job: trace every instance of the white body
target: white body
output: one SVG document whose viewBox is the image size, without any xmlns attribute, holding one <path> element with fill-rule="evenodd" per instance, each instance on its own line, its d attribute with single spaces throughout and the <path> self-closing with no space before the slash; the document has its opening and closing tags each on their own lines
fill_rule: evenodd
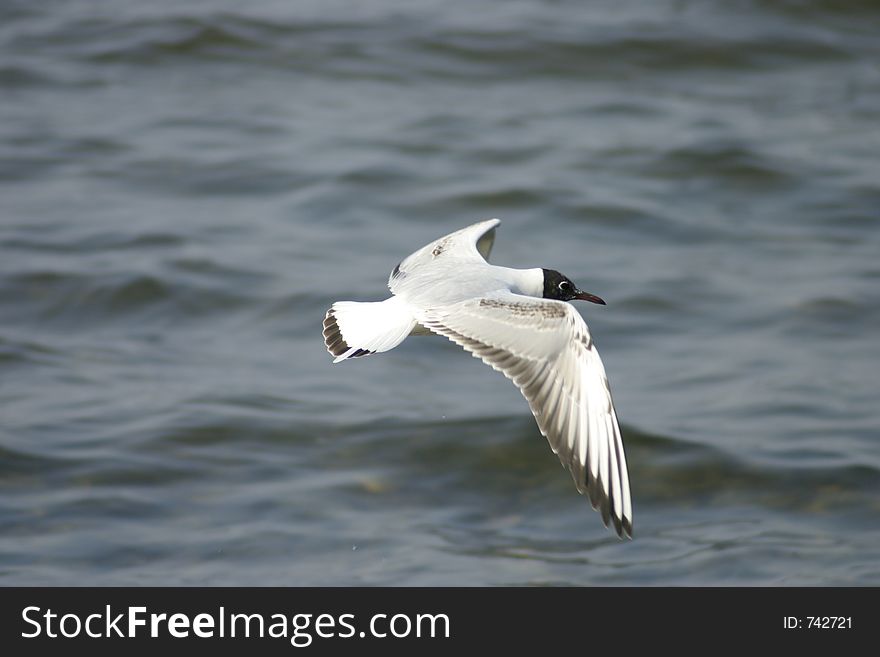
<svg viewBox="0 0 880 657">
<path fill-rule="evenodd" d="M 612 521 L 619 536 L 632 536 L 632 509 L 627 468 L 617 419 L 604 367 L 593 345 L 589 330 L 578 312 L 567 302 L 544 298 L 544 270 L 498 267 L 487 262 L 499 221 L 494 219 L 472 225 L 432 242 L 403 260 L 395 269 L 388 282 L 393 297 L 376 303 L 336 302 L 324 317 L 324 341 L 336 362 L 392 349 L 412 333 L 434 333 L 448 338 L 512 380 L 526 398 L 540 428 L 564 466 L 569 469 L 580 492 L 589 495 L 594 508 L 600 509 L 606 526 Z"/>
<path fill-rule="evenodd" d="M 427 295 L 421 293 L 424 289 L 416 287 L 409 292 L 403 287 L 400 292 L 381 302 L 336 302 L 332 307 L 344 339 L 351 348 L 335 358 L 334 362 L 344 361 L 359 349 L 374 353 L 385 352 L 397 346 L 409 335 L 435 335 L 432 331 L 421 326 L 418 319 L 422 305 L 428 302 Z M 495 266 L 487 264 L 482 267 L 469 266 L 456 268 L 456 274 L 466 276 L 472 283 L 459 288 L 442 282 L 449 281 L 448 276 L 438 277 L 435 288 L 437 293 L 427 305 L 433 307 L 451 304 L 505 289 L 529 296 L 536 296 L 533 292 L 538 289 L 538 297 L 543 285 L 543 273 L 541 269 L 519 270 Z"/>
<path fill-rule="evenodd" d="M 359 351 L 375 353 L 387 351 L 401 343 L 408 335 L 433 334 L 418 323 L 418 316 L 423 308 L 447 305 L 506 289 L 527 296 L 540 297 L 543 289 L 543 272 L 541 268 L 520 270 L 492 265 L 487 262 L 494 238 L 494 229 L 501 221 L 494 219 L 473 225 L 431 243 L 404 259 L 390 276 L 388 286 L 394 295 L 382 302 L 337 302 L 331 306 L 343 338 L 349 349 L 337 355 L 334 362 L 346 360 Z M 473 258 L 475 247 L 480 247 L 479 257 Z"/>
</svg>

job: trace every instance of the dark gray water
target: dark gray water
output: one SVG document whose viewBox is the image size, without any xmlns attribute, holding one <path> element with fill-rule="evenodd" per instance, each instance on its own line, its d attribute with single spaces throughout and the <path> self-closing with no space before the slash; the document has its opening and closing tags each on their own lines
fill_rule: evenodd
<svg viewBox="0 0 880 657">
<path fill-rule="evenodd" d="M 876 2 L 510 2 L 468 1 L 294 2 L 7 0 L 0 5 L 0 584 L 464 585 L 567 584 L 876 585 L 880 583 L 880 8 Z M 442 339 L 412 339 L 388 354 L 332 366 L 321 341 L 321 319 L 332 300 L 382 298 L 388 273 L 403 256 L 444 233 L 494 215 L 503 219 L 492 259 L 501 265 L 554 267 L 610 303 L 582 308 L 611 377 L 627 450 L 635 505 L 635 541 L 619 542 L 575 491 L 511 383 Z"/>
</svg>

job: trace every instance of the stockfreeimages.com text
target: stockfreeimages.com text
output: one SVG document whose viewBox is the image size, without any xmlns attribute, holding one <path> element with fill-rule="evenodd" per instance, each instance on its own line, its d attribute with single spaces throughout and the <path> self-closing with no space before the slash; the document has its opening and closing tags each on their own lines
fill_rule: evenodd
<svg viewBox="0 0 880 657">
<path fill-rule="evenodd" d="M 82 616 L 75 613 L 62 613 L 34 606 L 24 607 L 22 617 L 28 628 L 20 634 L 24 638 L 48 637 L 53 638 L 72 638 L 83 636 L 94 638 L 118 637 L 122 638 L 153 637 L 187 638 L 191 636 L 208 639 L 230 637 L 261 638 L 266 637 L 288 639 L 294 647 L 307 647 L 317 638 L 391 637 L 450 638 L 450 618 L 445 614 L 373 614 L 360 631 L 354 614 L 318 614 L 304 613 L 290 614 L 230 613 L 222 606 L 214 613 L 199 613 L 191 617 L 185 613 L 152 613 L 142 606 L 131 606 L 117 613 L 107 604 L 103 611 Z"/>
</svg>

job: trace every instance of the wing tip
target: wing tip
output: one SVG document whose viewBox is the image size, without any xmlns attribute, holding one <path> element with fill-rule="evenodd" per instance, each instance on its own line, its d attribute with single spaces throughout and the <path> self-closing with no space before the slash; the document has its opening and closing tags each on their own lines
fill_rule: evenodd
<svg viewBox="0 0 880 657">
<path fill-rule="evenodd" d="M 335 311 L 332 306 L 326 313 L 323 322 L 323 336 L 326 349 L 334 358 L 333 362 L 334 364 L 350 358 L 357 358 L 375 353 L 374 351 L 349 346 L 344 340 L 335 315 Z"/>
<path fill-rule="evenodd" d="M 350 348 L 343 338 L 337 321 L 335 315 L 335 311 L 332 306 L 326 313 L 323 322 L 323 335 L 325 346 L 328 352 L 335 357 L 338 357 Z"/>
<path fill-rule="evenodd" d="M 633 540 L 633 527 L 631 518 L 624 516 L 619 516 L 615 514 L 612 514 L 611 519 L 613 523 L 614 529 L 617 535 L 621 539 Z"/>
<path fill-rule="evenodd" d="M 587 497 L 593 509 L 599 511 L 604 525 L 609 529 L 613 528 L 619 538 L 633 540 L 633 521 L 625 508 L 621 514 L 613 510 L 613 502 L 611 497 L 605 490 L 600 477 L 594 477 L 588 470 L 586 485 L 583 490 L 579 485 L 578 490 Z"/>
</svg>

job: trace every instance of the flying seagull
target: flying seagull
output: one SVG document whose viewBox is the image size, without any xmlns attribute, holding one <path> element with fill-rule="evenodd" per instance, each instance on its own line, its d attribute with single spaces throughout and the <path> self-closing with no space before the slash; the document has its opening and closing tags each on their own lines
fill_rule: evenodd
<svg viewBox="0 0 880 657">
<path fill-rule="evenodd" d="M 443 335 L 513 381 L 527 400 L 539 428 L 562 463 L 570 471 L 579 492 L 588 496 L 594 509 L 598 509 L 606 526 L 612 523 L 619 537 L 632 537 L 632 505 L 624 450 L 608 379 L 586 323 L 569 301 L 582 300 L 605 305 L 603 299 L 580 290 L 569 278 L 554 270 L 541 268 L 517 269 L 488 264 L 499 219 L 492 219 L 468 226 L 428 244 L 403 260 L 392 272 L 387 284 L 393 296 L 381 302 L 336 302 L 326 313 L 323 324 L 324 341 L 335 363 L 393 349 L 409 335 L 430 334 Z"/>
</svg>

